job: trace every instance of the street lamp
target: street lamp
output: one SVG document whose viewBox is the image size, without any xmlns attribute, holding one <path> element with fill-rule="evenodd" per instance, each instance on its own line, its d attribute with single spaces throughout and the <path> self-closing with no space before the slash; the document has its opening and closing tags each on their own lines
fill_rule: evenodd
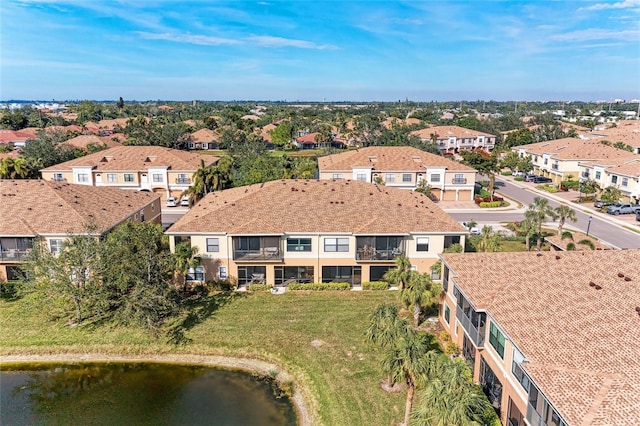
<svg viewBox="0 0 640 426">
<path fill-rule="evenodd" d="M 589 216 L 588 226 L 587 227 L 586 236 L 589 236 L 589 232 L 592 219 L 592 216 Z"/>
</svg>

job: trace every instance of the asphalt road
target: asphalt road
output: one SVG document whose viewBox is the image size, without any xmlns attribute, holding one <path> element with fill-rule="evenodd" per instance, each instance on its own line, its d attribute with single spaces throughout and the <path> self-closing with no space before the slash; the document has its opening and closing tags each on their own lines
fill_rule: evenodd
<svg viewBox="0 0 640 426">
<path fill-rule="evenodd" d="M 589 214 L 572 207 L 576 210 L 577 222 L 569 222 L 564 226 L 569 226 L 585 232 L 589 229 L 589 233 L 603 242 L 618 248 L 628 249 L 633 248 L 640 249 L 640 234 L 625 229 L 607 220 L 606 215 L 603 219 L 600 214 Z M 472 219 L 477 222 L 484 223 L 495 223 L 519 220 L 524 219 L 524 210 L 518 211 L 488 212 L 449 212 L 450 215 L 460 222 Z M 496 183 L 499 188 L 497 192 L 511 199 L 519 201 L 526 207 L 537 197 L 544 197 L 548 199 L 551 206 L 555 208 L 561 204 L 557 201 L 541 193 L 535 192 L 527 188 L 522 188 L 502 179 L 497 179 Z"/>
</svg>

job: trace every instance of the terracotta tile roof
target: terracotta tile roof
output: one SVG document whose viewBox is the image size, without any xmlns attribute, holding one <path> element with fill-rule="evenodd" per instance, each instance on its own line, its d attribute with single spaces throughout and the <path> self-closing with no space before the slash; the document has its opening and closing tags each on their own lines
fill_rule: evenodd
<svg viewBox="0 0 640 426">
<path fill-rule="evenodd" d="M 548 154 L 553 158 L 565 160 L 585 160 L 596 161 L 605 165 L 609 162 L 622 161 L 626 161 L 627 159 L 640 158 L 637 154 L 602 144 L 600 140 L 585 140 L 577 138 L 565 138 L 514 147 L 513 150 L 523 149 L 530 154 L 539 155 Z"/>
<path fill-rule="evenodd" d="M 171 170 L 180 171 L 194 171 L 198 169 L 202 160 L 208 165 L 214 164 L 218 159 L 218 157 L 197 154 L 189 152 L 156 146 L 119 146 L 42 169 L 46 171 L 60 171 L 69 170 L 73 167 L 80 166 L 93 166 L 97 170 L 109 170 L 138 171 L 147 170 L 149 166 L 168 166 Z"/>
<path fill-rule="evenodd" d="M 449 170 L 470 171 L 475 169 L 450 159 L 407 146 L 390 146 L 388 147 L 367 147 L 318 158 L 318 162 L 320 171 L 351 171 L 352 167 L 363 166 L 369 166 L 378 171 L 416 171 L 425 170 L 425 167 L 445 167 Z"/>
<path fill-rule="evenodd" d="M 25 141 L 33 137 L 31 133 L 20 131 L 16 131 L 0 129 L 0 143 L 6 143 L 20 141 Z"/>
<path fill-rule="evenodd" d="M 161 196 L 157 194 L 112 188 L 87 186 L 38 180 L 0 180 L 0 236 L 34 236 L 40 234 L 54 234 L 81 233 L 86 231 L 86 224 L 92 222 L 101 232 L 111 228 Z"/>
<path fill-rule="evenodd" d="M 205 128 L 203 128 L 191 134 L 191 141 L 199 143 L 204 142 L 212 142 L 217 141 L 219 137 L 215 131 Z"/>
<path fill-rule="evenodd" d="M 580 133 L 585 137 L 590 138 L 600 138 L 608 140 L 613 143 L 620 142 L 636 147 L 640 147 L 640 120 L 624 120 L 616 122 L 615 127 L 611 127 L 601 130 L 594 129 L 593 131 L 585 131 Z"/>
<path fill-rule="evenodd" d="M 360 234 L 381 234 L 418 232 L 451 233 L 464 233 L 465 229 L 426 197 L 415 192 L 347 180 L 334 181 L 298 180 L 281 180 L 226 190 L 209 194 L 169 229 L 168 233 L 214 232 L 224 232 L 232 234 L 278 234 L 290 232 L 342 232 Z"/>
<path fill-rule="evenodd" d="M 109 148 L 119 146 L 122 144 L 112 141 L 110 137 L 100 137 L 93 135 L 81 135 L 76 137 L 75 137 L 68 140 L 64 143 L 71 146 L 76 148 L 87 149 L 89 145 L 105 145 Z"/>
<path fill-rule="evenodd" d="M 414 131 L 410 133 L 424 140 L 431 140 L 431 134 L 437 134 L 441 140 L 450 136 L 454 136 L 457 138 L 472 138 L 479 136 L 495 137 L 495 135 L 490 134 L 457 126 L 433 126 L 428 128 Z"/>
<path fill-rule="evenodd" d="M 624 175 L 632 177 L 640 177 L 640 155 L 636 155 L 637 158 L 633 159 L 634 160 L 624 162 L 624 163 L 609 167 L 607 167 L 607 172 L 614 174 Z"/>
<path fill-rule="evenodd" d="M 297 141 L 301 143 L 315 143 L 315 137 L 320 133 L 316 132 L 313 132 L 296 138 Z"/>
<path fill-rule="evenodd" d="M 105 119 L 101 120 L 96 124 L 102 129 L 114 130 L 117 126 L 123 129 L 128 125 L 128 122 L 132 119 L 128 118 L 118 118 L 114 119 Z"/>
<path fill-rule="evenodd" d="M 381 123 L 385 128 L 389 129 L 393 126 L 408 126 L 422 123 L 421 120 L 414 118 L 401 119 L 394 117 L 389 117 Z"/>
<path fill-rule="evenodd" d="M 640 305 L 640 250 L 596 250 L 592 251 L 558 252 L 491 253 L 442 254 L 442 258 L 455 274 L 453 279 L 476 308 L 487 311 L 496 321 L 529 361 L 523 367 L 570 425 L 596 425 L 637 426 L 640 420 L 640 316 L 636 310 Z"/>
</svg>

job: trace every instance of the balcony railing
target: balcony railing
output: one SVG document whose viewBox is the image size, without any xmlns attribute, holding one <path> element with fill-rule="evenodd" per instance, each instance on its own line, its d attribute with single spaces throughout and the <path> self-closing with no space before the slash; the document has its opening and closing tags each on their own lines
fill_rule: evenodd
<svg viewBox="0 0 640 426">
<path fill-rule="evenodd" d="M 395 257 L 403 254 L 404 253 L 402 249 L 398 248 L 382 250 L 378 250 L 372 247 L 364 247 L 358 249 L 356 255 L 356 260 L 365 261 L 393 261 Z"/>
<path fill-rule="evenodd" d="M 526 418 L 529 424 L 533 426 L 541 426 L 545 424 L 542 419 L 540 415 L 530 403 L 529 403 L 527 407 L 527 411 Z"/>
<path fill-rule="evenodd" d="M 484 346 L 484 326 L 477 327 L 465 313 L 463 309 L 459 306 L 457 306 L 456 313 L 456 317 L 462 325 L 475 345 L 475 346 L 479 348 Z M 478 313 L 478 320 L 485 314 L 483 313 Z"/>
<path fill-rule="evenodd" d="M 189 178 L 176 178 L 175 180 L 176 184 L 186 185 L 191 184 L 191 179 Z"/>
<path fill-rule="evenodd" d="M 0 261 L 5 262 L 11 262 L 26 261 L 27 257 L 31 250 L 22 251 L 14 250 L 3 250 L 0 254 Z"/>
<path fill-rule="evenodd" d="M 65 178 L 61 176 L 53 176 L 52 181 L 59 182 L 64 182 L 65 180 Z"/>
<path fill-rule="evenodd" d="M 234 260 L 241 261 L 277 261 L 282 260 L 282 255 L 279 247 L 262 247 L 258 249 L 237 249 L 233 251 L 233 256 Z"/>
<path fill-rule="evenodd" d="M 467 183 L 467 179 L 465 178 L 455 178 L 452 180 L 452 184 L 465 184 Z"/>
</svg>

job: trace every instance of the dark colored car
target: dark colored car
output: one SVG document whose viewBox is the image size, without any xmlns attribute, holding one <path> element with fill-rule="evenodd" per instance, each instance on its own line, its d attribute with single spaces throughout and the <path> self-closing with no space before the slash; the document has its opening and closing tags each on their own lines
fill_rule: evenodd
<svg viewBox="0 0 640 426">
<path fill-rule="evenodd" d="M 640 222 L 640 211 L 637 211 L 636 214 L 636 221 Z"/>
<path fill-rule="evenodd" d="M 533 183 L 539 184 L 542 183 L 548 183 L 552 182 L 552 179 L 550 178 L 545 177 L 541 176 L 535 176 L 533 180 Z"/>
</svg>

